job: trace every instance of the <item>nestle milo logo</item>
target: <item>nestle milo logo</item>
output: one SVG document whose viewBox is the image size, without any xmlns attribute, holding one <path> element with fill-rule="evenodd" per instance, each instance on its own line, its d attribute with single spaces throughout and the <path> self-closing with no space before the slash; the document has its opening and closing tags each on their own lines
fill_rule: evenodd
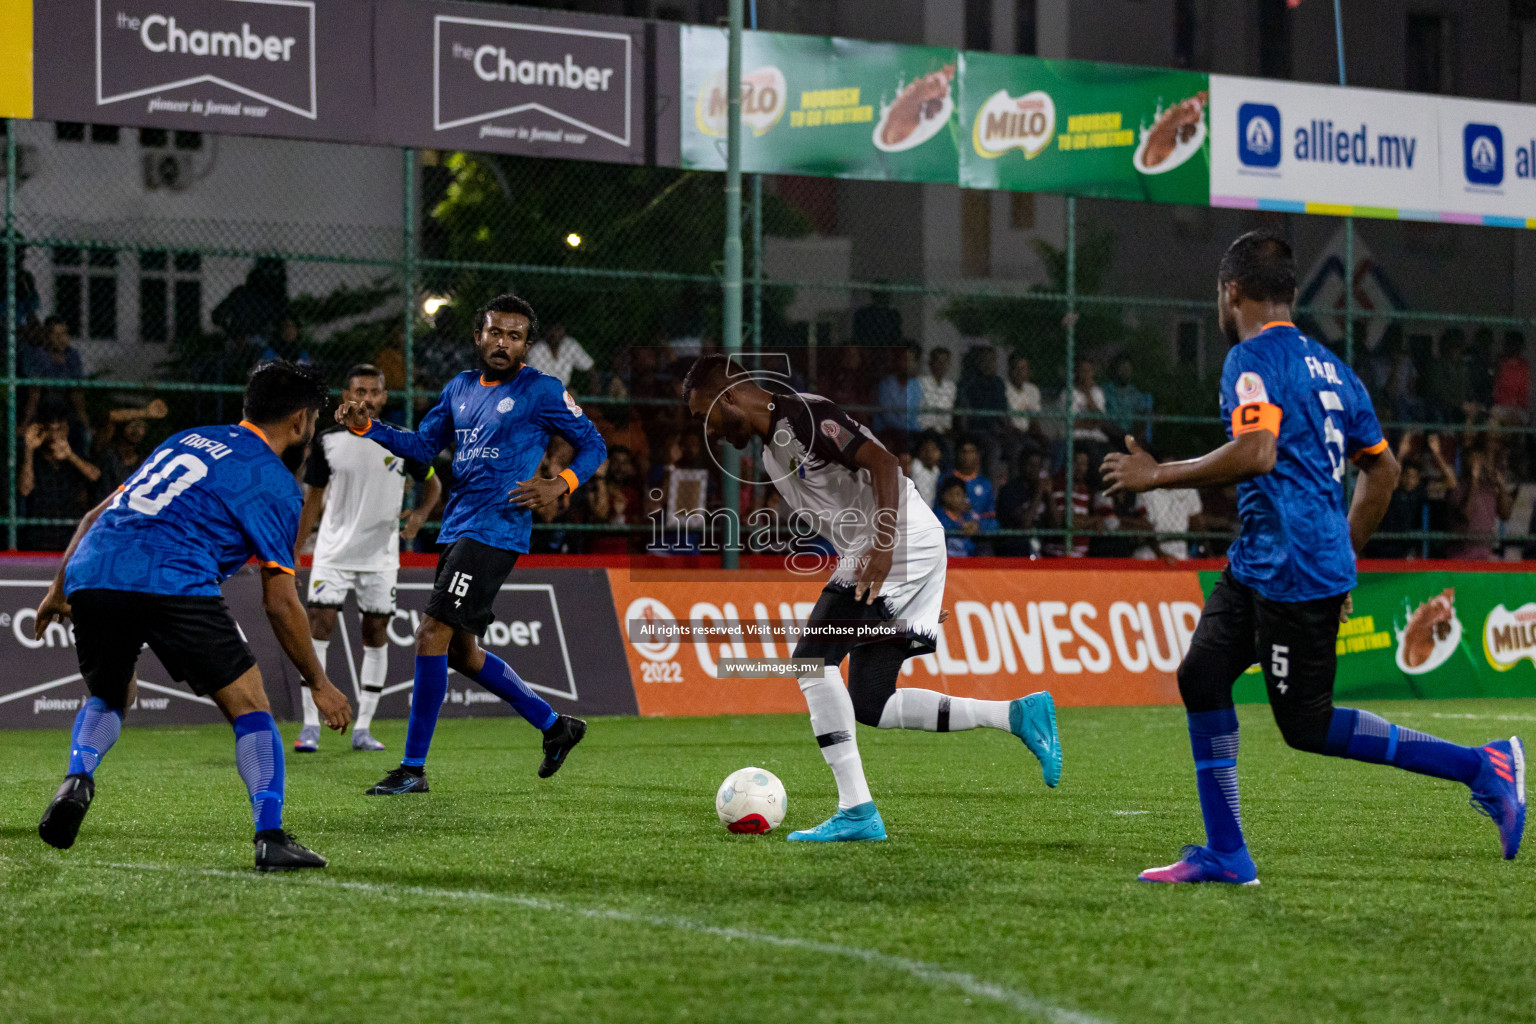
<svg viewBox="0 0 1536 1024">
<path fill-rule="evenodd" d="M 315 82 L 315 0 L 96 0 L 97 105 L 105 105 L 149 97 L 151 110 L 175 113 L 230 114 L 264 117 L 269 107 L 313 119 L 317 117 Z"/>
<path fill-rule="evenodd" d="M 477 125 L 476 136 L 581 145 L 594 135 L 622 146 L 632 145 L 631 96 L 634 85 L 633 39 L 628 33 L 555 25 L 441 15 L 434 17 L 434 130 L 443 131 Z"/>
<path fill-rule="evenodd" d="M 1489 613 L 1484 626 L 1484 651 L 1490 665 L 1498 671 L 1510 671 L 1521 659 L 1529 659 L 1536 665 L 1536 603 L 1528 603 L 1510 611 L 1501 603 Z"/>
</svg>

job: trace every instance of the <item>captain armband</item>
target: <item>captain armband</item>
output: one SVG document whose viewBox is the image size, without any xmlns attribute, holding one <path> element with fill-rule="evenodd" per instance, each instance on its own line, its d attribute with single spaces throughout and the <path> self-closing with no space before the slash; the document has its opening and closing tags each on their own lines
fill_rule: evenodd
<svg viewBox="0 0 1536 1024">
<path fill-rule="evenodd" d="M 1278 438 L 1282 416 L 1280 408 L 1266 402 L 1255 402 L 1240 406 L 1233 411 L 1231 420 L 1232 432 L 1234 437 L 1260 430 L 1268 431 Z"/>
</svg>

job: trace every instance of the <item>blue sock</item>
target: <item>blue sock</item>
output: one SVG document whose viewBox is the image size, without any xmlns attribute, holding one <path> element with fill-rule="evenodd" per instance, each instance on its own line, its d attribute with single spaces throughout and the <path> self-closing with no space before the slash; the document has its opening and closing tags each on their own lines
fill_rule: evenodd
<svg viewBox="0 0 1536 1024">
<path fill-rule="evenodd" d="M 1472 784 L 1482 768 L 1482 759 L 1474 748 L 1458 745 L 1418 731 L 1399 727 L 1368 711 L 1336 707 L 1325 743 L 1325 754 L 1376 764 L 1387 764 L 1420 774 Z"/>
<path fill-rule="evenodd" d="M 236 738 L 237 768 L 248 789 L 251 801 L 254 825 L 257 832 L 281 828 L 285 781 L 285 769 L 283 741 L 273 718 L 269 712 L 250 712 L 234 719 L 233 726 Z"/>
<path fill-rule="evenodd" d="M 1187 721 L 1196 769 L 1198 793 L 1210 848 L 1223 853 L 1235 852 L 1245 846 L 1241 825 L 1241 817 L 1235 765 L 1239 743 L 1239 727 L 1234 708 L 1225 708 L 1212 711 L 1187 714 Z"/>
<path fill-rule="evenodd" d="M 403 765 L 414 767 L 424 766 L 441 707 L 447 691 L 448 660 L 447 655 L 430 656 L 418 654 L 415 659 L 415 676 L 408 721 L 408 726 Z"/>
<path fill-rule="evenodd" d="M 549 704 L 531 690 L 512 668 L 497 656 L 486 652 L 484 665 L 474 679 L 485 688 L 510 704 L 522 717 L 541 731 L 545 730 L 554 724 L 558 717 Z"/>
<path fill-rule="evenodd" d="M 100 698 L 90 697 L 82 706 L 76 717 L 72 732 L 68 774 L 84 773 L 92 776 L 100 761 L 115 743 L 119 735 L 123 719 L 123 712 L 111 708 Z"/>
</svg>

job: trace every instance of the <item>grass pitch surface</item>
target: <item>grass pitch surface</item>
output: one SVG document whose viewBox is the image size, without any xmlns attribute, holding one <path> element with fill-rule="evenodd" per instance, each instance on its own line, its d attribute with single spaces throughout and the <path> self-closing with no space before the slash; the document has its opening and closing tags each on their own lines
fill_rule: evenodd
<svg viewBox="0 0 1536 1024">
<path fill-rule="evenodd" d="M 888 842 L 834 847 L 784 843 L 785 832 L 819 822 L 835 806 L 834 786 L 802 716 L 679 720 L 600 719 L 557 777 L 537 780 L 537 734 L 518 721 L 445 721 L 438 726 L 427 795 L 366 799 L 361 792 L 397 761 L 405 724 L 378 723 L 389 753 L 354 754 L 328 732 L 318 755 L 288 755 L 288 828 L 332 860 L 327 871 L 265 877 L 253 873 L 248 807 L 227 728 L 128 729 L 98 772 L 97 798 L 75 847 L 62 855 L 38 841 L 34 827 L 65 766 L 67 738 L 59 732 L 0 733 L 0 1017 L 12 1022 L 333 1021 L 926 1021 L 1061 1020 L 1082 1022 L 1521 1021 L 1536 1019 L 1536 842 L 1514 864 L 1500 861 L 1494 826 L 1467 807 L 1463 786 L 1287 751 L 1263 707 L 1242 708 L 1244 820 L 1263 884 L 1259 888 L 1145 886 L 1135 872 L 1176 859 L 1181 843 L 1203 839 L 1180 709 L 1062 709 L 1059 718 L 1067 759 L 1062 787 L 1047 792 L 1034 761 L 1014 738 L 996 732 L 938 735 L 859 730 L 865 766 L 891 836 Z M 1536 701 L 1391 703 L 1374 708 L 1392 720 L 1467 743 L 1536 730 Z M 714 819 L 712 795 L 726 773 L 752 763 L 779 773 L 790 795 L 785 827 L 769 837 L 729 836 Z"/>
</svg>

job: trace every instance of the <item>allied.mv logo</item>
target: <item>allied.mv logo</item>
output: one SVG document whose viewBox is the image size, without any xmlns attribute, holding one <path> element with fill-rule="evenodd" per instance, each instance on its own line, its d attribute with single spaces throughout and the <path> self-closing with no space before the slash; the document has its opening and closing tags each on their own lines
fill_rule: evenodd
<svg viewBox="0 0 1536 1024">
<path fill-rule="evenodd" d="M 1501 184 L 1504 176 L 1503 142 L 1501 129 L 1497 125 L 1469 123 L 1464 127 L 1464 172 L 1468 184 L 1484 186 L 1497 186 Z"/>
<path fill-rule="evenodd" d="M 1238 154 L 1240 162 L 1245 166 L 1273 168 L 1279 165 L 1281 153 L 1281 120 L 1278 108 L 1271 104 L 1245 103 L 1240 106 L 1238 114 L 1239 141 Z"/>
</svg>

